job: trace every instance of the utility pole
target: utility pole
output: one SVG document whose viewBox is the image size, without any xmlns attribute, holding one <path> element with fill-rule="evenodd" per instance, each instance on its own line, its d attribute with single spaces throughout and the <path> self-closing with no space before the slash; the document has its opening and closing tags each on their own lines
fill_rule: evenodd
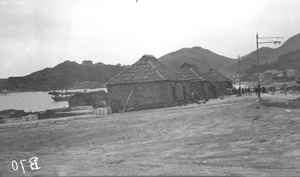
<svg viewBox="0 0 300 177">
<path fill-rule="evenodd" d="M 257 53 L 256 51 L 257 55 L 257 70 L 258 80 L 257 78 L 258 82 L 257 80 L 258 84 L 258 97 L 260 100 L 260 91 L 261 93 L 260 86 L 260 77 L 259 62 L 259 57 L 258 44 L 259 44 L 258 41 L 258 33 L 256 33 L 256 41 Z"/>
<path fill-rule="evenodd" d="M 238 59 L 239 73 L 239 96 L 241 96 L 241 79 L 240 72 L 241 74 L 240 65 L 240 57 L 238 54 Z"/>
<path fill-rule="evenodd" d="M 284 37 L 259 37 L 257 32 L 256 34 L 256 40 L 257 56 L 257 70 L 258 80 L 257 78 L 258 86 L 258 99 L 260 99 L 261 88 L 260 87 L 260 76 L 259 61 L 259 52 L 258 50 L 259 44 L 264 43 L 274 43 L 276 46 L 277 42 L 279 44 L 281 44 L 281 41 L 277 40 Z M 259 42 L 259 39 L 268 40 L 265 42 Z M 276 38 L 276 40 L 273 39 Z"/>
</svg>

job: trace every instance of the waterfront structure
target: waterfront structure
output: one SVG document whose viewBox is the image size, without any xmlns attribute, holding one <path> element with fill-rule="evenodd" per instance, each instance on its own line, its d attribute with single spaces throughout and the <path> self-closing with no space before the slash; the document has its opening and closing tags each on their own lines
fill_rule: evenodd
<svg viewBox="0 0 300 177">
<path fill-rule="evenodd" d="M 107 94 L 104 90 L 100 90 L 100 91 L 87 92 L 83 92 L 77 93 L 68 99 L 69 107 L 87 106 L 93 106 L 93 108 L 103 107 L 106 105 L 107 101 Z"/>
</svg>

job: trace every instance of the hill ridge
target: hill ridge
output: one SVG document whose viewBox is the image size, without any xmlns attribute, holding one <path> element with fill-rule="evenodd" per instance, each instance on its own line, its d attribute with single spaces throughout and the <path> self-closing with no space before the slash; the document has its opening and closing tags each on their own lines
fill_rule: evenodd
<svg viewBox="0 0 300 177">
<path fill-rule="evenodd" d="M 283 44 L 276 48 L 272 48 L 262 45 L 259 49 L 259 60 L 260 64 L 271 63 L 277 62 L 280 56 L 287 54 L 296 50 L 300 48 L 300 33 L 299 33 L 295 35 L 286 40 Z M 253 64 L 256 64 L 257 57 L 256 50 L 255 50 L 244 56 L 240 63 L 241 71 L 245 71 L 249 69 L 250 69 Z M 224 70 L 224 74 L 228 75 L 231 74 L 238 72 L 238 62 L 236 61 L 233 65 L 225 67 Z M 255 62 L 250 62 L 253 61 Z"/>
<path fill-rule="evenodd" d="M 55 66 L 51 68 L 45 68 L 22 77 L 10 77 L 7 79 L 1 80 L 0 85 L 0 90 L 21 91 L 46 91 L 54 89 L 61 89 L 72 88 L 76 82 L 97 82 L 98 86 L 104 85 L 107 81 L 125 69 L 128 66 L 114 65 L 106 65 L 102 63 L 96 63 L 91 66 L 85 66 L 74 61 L 70 61 L 66 61 Z"/>
<path fill-rule="evenodd" d="M 171 67 L 175 69 L 177 69 L 184 63 L 189 63 L 198 66 L 201 70 L 205 72 L 212 68 L 216 69 L 222 72 L 222 67 L 227 66 L 228 66 L 234 63 L 234 59 L 217 54 L 208 49 L 198 46 L 194 46 L 190 48 L 185 47 L 175 51 L 169 53 L 160 57 L 159 60 Z"/>
</svg>

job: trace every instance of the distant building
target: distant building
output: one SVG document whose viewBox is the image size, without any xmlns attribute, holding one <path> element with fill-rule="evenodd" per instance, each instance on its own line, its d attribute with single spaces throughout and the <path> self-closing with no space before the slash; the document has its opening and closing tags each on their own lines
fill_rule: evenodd
<svg viewBox="0 0 300 177">
<path fill-rule="evenodd" d="M 297 74 L 297 70 L 290 69 L 288 70 L 282 71 L 283 77 L 286 79 L 292 79 L 296 77 L 298 73 Z"/>
<path fill-rule="evenodd" d="M 267 70 L 263 72 L 263 74 L 267 73 L 271 73 L 272 75 L 281 74 L 282 72 L 283 71 L 275 70 Z"/>
<path fill-rule="evenodd" d="M 274 75 L 270 72 L 264 72 L 263 75 L 263 79 L 262 80 L 263 84 L 268 84 L 272 83 L 275 76 L 276 75 Z"/>
<path fill-rule="evenodd" d="M 269 84 L 273 82 L 275 77 L 276 77 L 276 80 L 280 79 L 279 80 L 281 79 L 277 77 L 279 76 L 277 75 L 282 75 L 282 71 L 276 70 L 267 70 L 263 72 L 261 78 L 262 83 L 265 84 Z"/>
<path fill-rule="evenodd" d="M 82 81 L 80 82 L 75 82 L 73 86 L 74 89 L 94 89 L 98 87 L 100 87 L 100 83 L 99 85 L 98 82 Z"/>
<path fill-rule="evenodd" d="M 284 81 L 286 78 L 283 77 L 285 76 L 281 73 L 282 74 L 276 74 L 273 79 L 273 81 L 280 82 Z"/>
<path fill-rule="evenodd" d="M 288 70 L 287 73 L 287 78 L 294 77 L 296 76 L 296 71 L 294 70 Z"/>
<path fill-rule="evenodd" d="M 83 66 L 89 66 L 89 67 L 93 66 L 93 62 L 90 60 L 83 60 L 82 63 Z"/>
<path fill-rule="evenodd" d="M 283 74 L 281 73 L 279 74 L 275 74 L 275 77 L 283 77 Z"/>
</svg>

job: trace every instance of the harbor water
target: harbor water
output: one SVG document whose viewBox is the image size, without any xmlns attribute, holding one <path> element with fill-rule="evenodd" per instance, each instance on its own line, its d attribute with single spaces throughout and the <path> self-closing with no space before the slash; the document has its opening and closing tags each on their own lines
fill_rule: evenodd
<svg viewBox="0 0 300 177">
<path fill-rule="evenodd" d="M 0 111 L 4 110 L 11 109 L 23 110 L 27 112 L 32 111 L 32 112 L 39 111 L 43 111 L 51 109 L 67 107 L 69 106 L 67 101 L 55 102 L 48 93 L 49 92 L 19 92 L 15 93 L 9 93 L 6 95 L 0 95 Z M 102 90 L 106 91 L 106 88 L 101 88 L 97 89 L 88 89 L 84 91 L 86 91 L 90 92 L 91 91 L 95 91 Z M 67 91 L 74 92 L 83 92 L 84 90 L 69 90 Z"/>
</svg>

